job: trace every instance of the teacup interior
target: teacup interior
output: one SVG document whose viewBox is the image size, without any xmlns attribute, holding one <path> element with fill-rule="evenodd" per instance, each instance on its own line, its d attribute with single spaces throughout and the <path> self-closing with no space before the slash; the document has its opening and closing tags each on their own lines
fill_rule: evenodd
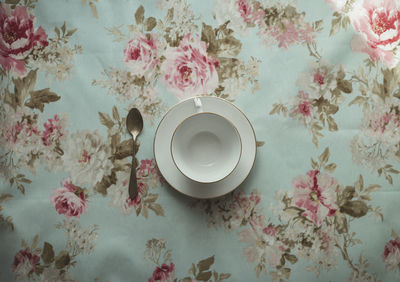
<svg viewBox="0 0 400 282">
<path fill-rule="evenodd" d="M 211 113 L 199 113 L 188 118 L 181 123 L 177 128 L 172 139 L 171 150 L 172 156 L 176 165 L 181 172 L 188 177 L 196 181 L 206 183 L 214 182 L 222 179 L 231 173 L 236 166 L 240 158 L 241 152 L 241 142 L 240 137 L 236 129 L 231 122 L 219 115 Z"/>
</svg>

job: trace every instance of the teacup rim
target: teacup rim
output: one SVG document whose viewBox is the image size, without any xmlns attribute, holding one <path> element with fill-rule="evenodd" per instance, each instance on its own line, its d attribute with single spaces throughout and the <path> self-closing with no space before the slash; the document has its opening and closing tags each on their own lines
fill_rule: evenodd
<svg viewBox="0 0 400 282">
<path fill-rule="evenodd" d="M 195 113 L 187 117 L 180 122 L 176 127 L 173 133 L 170 144 L 170 154 L 172 158 L 173 162 L 175 166 L 184 176 L 193 181 L 199 183 L 207 184 L 211 184 L 219 182 L 230 176 L 237 167 L 240 161 L 242 154 L 242 139 L 240 134 L 237 128 L 233 123 L 232 121 L 225 117 L 217 113 L 213 112 L 203 111 L 205 112 L 201 112 Z M 190 177 L 183 172 L 177 164 L 175 160 L 174 155 L 172 151 L 172 146 L 174 138 L 178 128 L 188 119 L 198 115 L 202 115 L 203 114 L 211 114 L 222 118 L 229 122 L 234 129 L 236 133 L 239 138 L 240 150 L 239 156 L 233 169 L 226 175 L 223 178 L 213 181 L 206 182 L 197 180 Z"/>
</svg>

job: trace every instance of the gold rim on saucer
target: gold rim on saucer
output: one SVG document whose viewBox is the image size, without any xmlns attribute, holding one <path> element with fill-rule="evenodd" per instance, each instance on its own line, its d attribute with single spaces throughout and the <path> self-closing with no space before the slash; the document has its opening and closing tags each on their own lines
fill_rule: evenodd
<svg viewBox="0 0 400 282">
<path fill-rule="evenodd" d="M 255 162 L 257 153 L 257 144 L 256 135 L 253 127 L 250 121 L 247 117 L 242 110 L 229 101 L 225 99 L 219 97 L 213 96 L 206 96 L 198 95 L 180 101 L 176 104 L 171 107 L 164 115 L 157 126 L 153 140 L 153 152 L 154 158 L 158 169 L 158 164 L 156 155 L 155 154 L 155 141 L 156 135 L 160 126 L 162 122 L 169 113 L 171 111 L 176 108 L 176 107 L 182 103 L 195 98 L 208 97 L 217 99 L 221 100 L 230 104 L 235 108 L 241 113 L 242 113 L 245 118 L 248 122 L 255 138 L 254 146 L 255 148 L 255 152 L 254 157 L 251 168 L 250 168 L 249 172 L 243 180 L 235 187 L 232 190 L 217 197 L 208 197 L 202 198 L 190 195 L 183 192 L 179 190 L 168 182 L 168 181 L 164 176 L 164 179 L 168 184 L 171 187 L 176 191 L 181 194 L 191 198 L 202 200 L 210 199 L 215 198 L 219 198 L 225 196 L 230 193 L 231 193 L 235 190 L 247 179 L 254 167 Z"/>
<path fill-rule="evenodd" d="M 211 112 L 200 112 L 189 116 L 184 119 L 178 124 L 173 133 L 170 144 L 170 153 L 173 161 L 177 169 L 186 177 L 195 182 L 205 184 L 210 184 L 219 182 L 223 180 L 230 175 L 231 175 L 238 165 L 241 159 L 242 151 L 242 139 L 240 134 L 235 125 L 227 118 L 221 115 Z M 240 145 L 240 152 L 239 157 L 233 169 L 226 175 L 222 178 L 215 181 L 205 182 L 199 181 L 192 178 L 188 176 L 180 169 L 175 160 L 174 156 L 172 152 L 172 145 L 175 134 L 178 128 L 188 119 L 198 115 L 202 115 L 203 114 L 209 114 L 217 116 L 222 118 L 229 122 L 232 126 L 236 132 L 239 137 Z"/>
</svg>

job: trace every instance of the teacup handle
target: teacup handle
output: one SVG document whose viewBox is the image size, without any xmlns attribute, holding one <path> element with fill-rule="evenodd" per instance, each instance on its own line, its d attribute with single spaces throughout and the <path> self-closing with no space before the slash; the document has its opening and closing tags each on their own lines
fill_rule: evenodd
<svg viewBox="0 0 400 282">
<path fill-rule="evenodd" d="M 198 113 L 203 112 L 203 106 L 201 101 L 199 97 L 195 97 L 194 100 L 194 102 L 197 114 Z"/>
</svg>

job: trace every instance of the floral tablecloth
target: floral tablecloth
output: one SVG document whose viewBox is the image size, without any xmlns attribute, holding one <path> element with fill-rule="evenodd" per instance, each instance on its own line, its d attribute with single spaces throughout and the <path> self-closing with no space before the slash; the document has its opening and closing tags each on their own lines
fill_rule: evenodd
<svg viewBox="0 0 400 282">
<path fill-rule="evenodd" d="M 0 280 L 55 281 L 381 281 L 399 281 L 400 251 L 400 177 L 400 3 L 396 0 L 311 0 L 287 1 L 265 0 L 161 0 L 157 1 L 99 0 L 6 0 L 0 7 L 0 77 L 1 81 L 0 166 Z M 169 187 L 157 169 L 153 154 L 153 138 L 158 123 L 169 108 L 181 100 L 196 95 L 210 95 L 225 98 L 243 110 L 253 124 L 257 138 L 257 156 L 254 168 L 246 181 L 231 194 L 213 200 L 197 200 L 186 197 Z M 128 198 L 128 185 L 133 143 L 125 128 L 125 118 L 130 107 L 138 107 L 144 116 L 145 128 L 139 139 L 137 158 L 139 194 L 133 201 Z"/>
</svg>

